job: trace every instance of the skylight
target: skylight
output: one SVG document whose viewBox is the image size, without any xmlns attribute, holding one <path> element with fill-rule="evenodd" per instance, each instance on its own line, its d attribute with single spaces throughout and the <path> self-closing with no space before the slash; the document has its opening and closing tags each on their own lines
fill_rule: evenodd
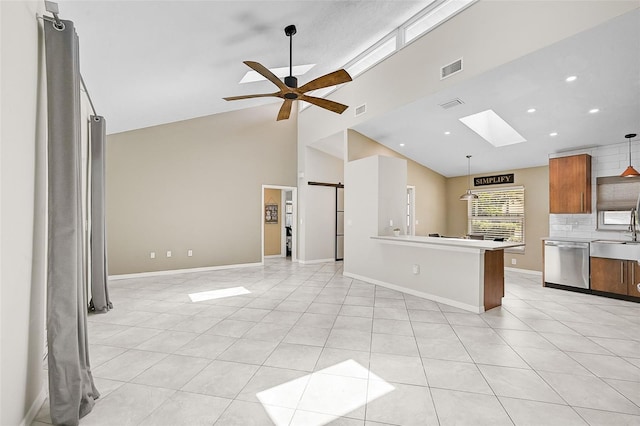
<svg viewBox="0 0 640 426">
<path fill-rule="evenodd" d="M 232 288 L 222 289 L 188 294 L 192 302 L 197 302 L 202 301 L 222 298 L 235 296 L 239 295 L 250 294 L 250 291 L 243 287 L 236 287 Z"/>
<path fill-rule="evenodd" d="M 504 146 L 524 142 L 527 140 L 522 136 L 497 114 L 490 109 L 485 111 L 460 118 L 459 120 L 487 141 L 496 147 Z"/>
<path fill-rule="evenodd" d="M 255 71 L 252 70 L 247 72 L 243 78 L 241 79 L 240 84 L 260 81 L 262 80 L 266 80 L 264 77 Z M 299 76 L 303 75 L 315 66 L 315 64 L 308 64 L 306 65 L 297 65 L 292 67 L 292 72 L 294 76 Z M 289 75 L 289 67 L 271 68 L 269 69 L 272 73 L 281 78 Z"/>
</svg>

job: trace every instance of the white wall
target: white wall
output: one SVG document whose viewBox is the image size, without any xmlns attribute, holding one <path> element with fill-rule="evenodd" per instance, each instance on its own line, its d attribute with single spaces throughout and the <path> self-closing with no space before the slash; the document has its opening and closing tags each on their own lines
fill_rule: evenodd
<svg viewBox="0 0 640 426">
<path fill-rule="evenodd" d="M 350 162 L 346 165 L 345 180 L 345 245 L 344 272 L 366 276 L 375 276 L 377 271 L 380 267 L 380 244 L 369 239 L 373 235 L 392 235 L 393 226 L 389 226 L 389 219 L 401 224 L 405 217 L 406 195 L 406 160 L 379 156 L 374 156 Z"/>
<path fill-rule="evenodd" d="M 2 94 L 0 113 L 0 230 L 1 239 L 0 254 L 0 339 L 0 425 L 16 425 L 32 420 L 44 397 L 42 364 L 44 323 L 44 256 L 45 252 L 44 225 L 44 175 L 43 160 L 45 135 L 43 100 L 39 97 L 42 89 L 41 66 L 43 45 L 36 13 L 43 14 L 43 2 L 3 1 L 0 5 L 0 90 Z"/>
</svg>

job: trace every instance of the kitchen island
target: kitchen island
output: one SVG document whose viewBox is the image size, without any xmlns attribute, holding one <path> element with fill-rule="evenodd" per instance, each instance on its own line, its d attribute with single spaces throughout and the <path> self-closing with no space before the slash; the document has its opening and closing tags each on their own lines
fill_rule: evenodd
<svg viewBox="0 0 640 426">
<path fill-rule="evenodd" d="M 390 236 L 393 229 L 407 220 L 407 179 L 406 160 L 381 156 L 374 156 L 348 162 L 345 168 L 345 182 L 349 184 L 345 194 L 345 218 L 343 275 L 349 277 L 456 307 L 471 312 L 480 313 L 500 305 L 504 294 L 504 249 L 522 245 L 504 242 L 450 238 L 413 236 Z M 391 308 L 380 308 L 389 317 L 400 316 L 404 314 Z"/>
<path fill-rule="evenodd" d="M 480 313 L 501 305 L 504 294 L 504 249 L 522 246 L 524 244 L 455 238 L 411 236 L 370 236 L 374 245 L 373 250 L 380 254 L 375 266 L 370 263 L 367 276 L 345 272 L 346 275 L 410 294 L 443 303 L 476 313 Z"/>
</svg>

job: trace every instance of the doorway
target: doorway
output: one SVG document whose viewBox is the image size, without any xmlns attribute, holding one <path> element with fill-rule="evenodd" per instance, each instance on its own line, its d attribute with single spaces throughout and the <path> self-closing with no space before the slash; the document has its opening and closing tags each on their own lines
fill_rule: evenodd
<svg viewBox="0 0 640 426">
<path fill-rule="evenodd" d="M 264 259 L 271 257 L 282 257 L 297 261 L 297 248 L 296 241 L 297 231 L 296 227 L 297 223 L 297 187 L 273 185 L 262 185 L 261 223 L 262 247 L 262 262 L 264 265 Z"/>
</svg>

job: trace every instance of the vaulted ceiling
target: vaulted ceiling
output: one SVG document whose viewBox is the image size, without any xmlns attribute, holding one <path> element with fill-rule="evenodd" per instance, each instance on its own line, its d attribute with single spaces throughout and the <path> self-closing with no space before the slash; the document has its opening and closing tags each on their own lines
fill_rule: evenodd
<svg viewBox="0 0 640 426">
<path fill-rule="evenodd" d="M 289 41 L 284 32 L 285 25 L 296 24 L 298 31 L 293 40 L 293 64 L 317 64 L 298 80 L 301 84 L 341 67 L 417 13 L 432 4 L 433 0 L 417 1 L 318 0 L 298 1 L 159 1 L 59 0 L 61 17 L 75 21 L 81 44 L 81 70 L 98 111 L 107 117 L 109 134 L 280 101 L 274 97 L 228 102 L 221 99 L 226 96 L 273 92 L 275 87 L 268 81 L 238 84 L 248 69 L 241 61 L 252 60 L 271 68 L 289 66 Z M 466 154 L 473 154 L 474 172 L 494 171 L 546 164 L 548 154 L 589 146 L 622 143 L 626 133 L 640 133 L 640 8 L 629 13 L 432 95 L 400 107 L 356 126 L 356 130 L 446 176 L 466 175 Z M 527 142 L 496 149 L 461 123 L 458 118 L 491 108 L 526 138 Z M 446 110 L 439 105 L 454 98 L 462 99 L 462 105 Z M 571 74 L 579 78 L 571 84 L 563 80 Z"/>
<path fill-rule="evenodd" d="M 59 0 L 60 18 L 73 20 L 80 38 L 81 71 L 98 112 L 107 118 L 109 134 L 280 101 L 268 98 L 227 102 L 222 97 L 276 91 L 272 83 L 263 81 L 239 85 L 239 81 L 250 69 L 242 62 L 246 60 L 257 61 L 269 68 L 289 66 L 289 40 L 284 31 L 285 25 L 294 24 L 298 28 L 293 40 L 293 64 L 317 64 L 298 80 L 301 84 L 341 67 L 434 1 L 372 1 L 368 0 L 254 1 L 164 1 Z"/>
</svg>

